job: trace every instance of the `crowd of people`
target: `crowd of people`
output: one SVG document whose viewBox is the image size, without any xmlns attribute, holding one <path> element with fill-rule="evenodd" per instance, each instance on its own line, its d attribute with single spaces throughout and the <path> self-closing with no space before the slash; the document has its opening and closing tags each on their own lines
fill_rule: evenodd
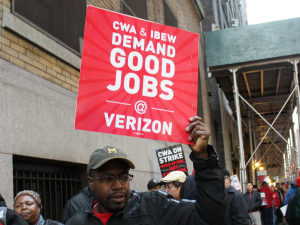
<svg viewBox="0 0 300 225">
<path fill-rule="evenodd" d="M 21 225 L 25 224 L 34 225 L 82 225 L 131 224 L 150 225 L 154 224 L 203 225 L 262 225 L 277 225 L 284 222 L 291 225 L 300 223 L 300 178 L 286 191 L 286 185 L 267 186 L 267 182 L 263 182 L 260 190 L 250 182 L 247 183 L 247 192 L 243 194 L 231 185 L 230 172 L 221 166 L 218 155 L 212 146 L 208 144 L 210 132 L 199 117 L 192 117 L 186 130 L 190 135 L 189 140 L 195 144 L 190 146 L 191 150 L 190 158 L 193 163 L 194 169 L 193 175 L 188 175 L 180 171 L 173 171 L 160 180 L 152 179 L 147 184 L 148 193 L 130 190 L 130 182 L 134 178 L 130 173 L 130 169 L 134 169 L 135 165 L 127 156 L 125 152 L 120 149 L 110 146 L 95 150 L 91 156 L 87 167 L 88 181 L 88 186 L 68 201 L 64 208 L 60 222 L 46 219 L 41 215 L 42 203 L 39 194 L 31 190 L 25 190 L 18 193 L 14 199 L 14 210 L 8 209 L 2 196 L 0 194 L 0 225 Z M 288 204 L 285 222 L 281 212 L 280 207 Z"/>
</svg>

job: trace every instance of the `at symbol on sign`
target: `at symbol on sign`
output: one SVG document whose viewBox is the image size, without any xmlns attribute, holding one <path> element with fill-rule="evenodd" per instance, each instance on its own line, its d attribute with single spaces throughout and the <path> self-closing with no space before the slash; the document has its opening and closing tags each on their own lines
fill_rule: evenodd
<svg viewBox="0 0 300 225">
<path fill-rule="evenodd" d="M 140 100 L 136 102 L 135 105 L 135 109 L 137 113 L 142 114 L 146 113 L 147 105 L 144 101 Z"/>
</svg>

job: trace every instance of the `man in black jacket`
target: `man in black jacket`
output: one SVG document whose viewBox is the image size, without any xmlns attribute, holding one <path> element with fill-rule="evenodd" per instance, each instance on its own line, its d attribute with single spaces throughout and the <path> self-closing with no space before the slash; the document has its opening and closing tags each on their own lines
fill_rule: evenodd
<svg viewBox="0 0 300 225">
<path fill-rule="evenodd" d="M 262 203 L 261 194 L 253 190 L 253 186 L 251 182 L 248 182 L 247 185 L 247 191 L 244 195 L 245 202 L 247 203 L 249 216 L 250 216 L 253 225 L 261 225 L 260 207 Z"/>
<path fill-rule="evenodd" d="M 227 225 L 248 225 L 251 223 L 250 222 L 248 214 L 247 206 L 242 193 L 237 190 L 232 186 L 231 185 L 230 174 L 228 170 L 224 169 L 221 170 L 224 178 L 225 188 L 227 189 L 228 199 L 228 205 L 227 210 L 228 212 Z"/>
<path fill-rule="evenodd" d="M 68 220 L 68 219 L 78 212 L 91 208 L 92 205 L 95 199 L 95 197 L 94 192 L 89 188 L 91 187 L 87 186 L 76 195 L 69 200 L 66 204 L 64 208 L 63 213 L 61 219 L 61 221 L 64 225 Z"/>
<path fill-rule="evenodd" d="M 224 182 L 219 169 L 219 159 L 213 147 L 208 145 L 208 140 L 210 133 L 200 117 L 191 117 L 190 124 L 185 131 L 191 133 L 189 140 L 195 144 L 190 146 L 192 152 L 189 158 L 193 161 L 195 170 L 195 179 L 198 187 L 197 192 L 196 202 L 192 203 L 189 201 L 176 201 L 168 192 L 161 191 L 138 193 L 130 197 L 129 193 L 130 185 L 133 176 L 129 174 L 129 169 L 134 168 L 134 164 L 129 160 L 124 152 L 119 149 L 112 147 L 106 147 L 102 149 L 98 149 L 91 155 L 88 167 L 88 179 L 90 187 L 94 191 L 96 199 L 91 209 L 78 213 L 68 220 L 67 225 L 85 225 L 102 224 L 106 225 L 121 224 L 135 224 L 152 225 L 157 224 L 190 225 L 219 225 L 226 224 L 226 207 Z"/>
<path fill-rule="evenodd" d="M 4 224 L 4 220 L 7 225 L 28 225 L 26 221 L 13 210 L 7 208 L 5 201 L 1 194 L 0 195 L 0 224 Z"/>
</svg>

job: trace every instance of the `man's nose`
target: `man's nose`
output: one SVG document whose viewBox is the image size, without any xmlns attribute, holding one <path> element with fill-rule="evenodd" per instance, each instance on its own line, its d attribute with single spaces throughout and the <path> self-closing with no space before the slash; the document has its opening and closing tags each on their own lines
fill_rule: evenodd
<svg viewBox="0 0 300 225">
<path fill-rule="evenodd" d="M 123 186 L 121 182 L 120 183 L 120 178 L 118 177 L 116 177 L 115 182 L 113 184 L 112 188 L 115 189 L 123 189 Z"/>
</svg>

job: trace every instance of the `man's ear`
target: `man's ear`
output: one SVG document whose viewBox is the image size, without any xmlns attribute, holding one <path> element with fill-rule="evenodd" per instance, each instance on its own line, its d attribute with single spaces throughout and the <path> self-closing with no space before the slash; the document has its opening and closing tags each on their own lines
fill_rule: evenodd
<svg viewBox="0 0 300 225">
<path fill-rule="evenodd" d="M 93 186 L 93 179 L 90 177 L 88 177 L 88 183 L 92 191 L 93 189 L 94 191 Z"/>
</svg>

